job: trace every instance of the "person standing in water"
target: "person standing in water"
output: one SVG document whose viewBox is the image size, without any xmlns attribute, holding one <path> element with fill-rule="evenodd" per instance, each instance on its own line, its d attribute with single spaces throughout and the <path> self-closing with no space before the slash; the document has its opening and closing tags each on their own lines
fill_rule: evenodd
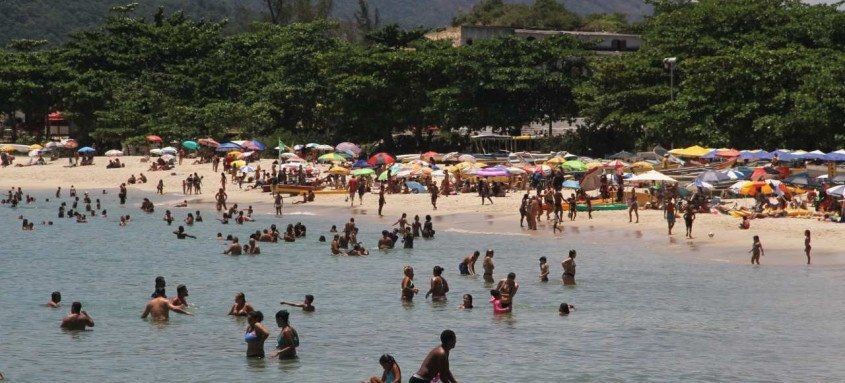
<svg viewBox="0 0 845 383">
<path fill-rule="evenodd" d="M 519 284 L 515 280 L 515 273 L 510 272 L 505 279 L 500 280 L 497 286 L 496 290 L 501 293 L 501 302 L 504 307 L 512 307 L 513 297 L 517 292 L 519 288 Z"/>
<path fill-rule="evenodd" d="M 239 316 L 246 316 L 254 310 L 251 304 L 247 303 L 245 299 L 245 295 L 242 291 L 236 294 L 234 299 L 234 303 L 229 311 L 228 315 Z"/>
<path fill-rule="evenodd" d="M 279 310 L 275 316 L 277 324 L 281 329 L 280 333 L 277 337 L 277 349 L 272 357 L 277 357 L 280 359 L 291 359 L 296 358 L 296 349 L 299 345 L 299 338 L 295 329 L 289 324 L 289 312 L 286 310 Z"/>
<path fill-rule="evenodd" d="M 169 312 L 172 311 L 186 315 L 192 315 L 191 313 L 187 312 L 181 308 L 174 305 L 164 296 L 164 289 L 157 289 L 152 299 L 147 304 L 144 311 L 140 317 L 145 320 L 148 316 L 152 316 L 152 319 L 156 321 L 167 321 L 169 318 Z"/>
<path fill-rule="evenodd" d="M 493 274 L 494 267 L 493 261 L 493 257 L 494 253 L 493 249 L 488 249 L 485 255 L 485 258 L 482 265 L 483 269 L 483 278 L 486 283 L 494 283 Z"/>
<path fill-rule="evenodd" d="M 444 269 L 440 266 L 434 266 L 433 271 L 433 275 L 430 282 L 430 288 L 426 295 L 426 299 L 431 295 L 433 300 L 446 300 L 446 294 L 449 290 L 448 282 L 442 277 L 442 273 Z"/>
<path fill-rule="evenodd" d="M 413 279 L 414 275 L 414 269 L 410 266 L 405 266 L 404 271 L 404 276 L 401 285 L 401 296 L 402 300 L 411 301 L 416 294 L 420 291 L 414 287 Z"/>
<path fill-rule="evenodd" d="M 804 249 L 807 260 L 807 265 L 811 264 L 811 234 L 810 230 L 805 230 L 804 234 L 805 236 L 804 241 L 804 245 L 805 249 Z"/>
<path fill-rule="evenodd" d="M 465 257 L 461 262 L 458 267 L 461 275 L 470 276 L 476 275 L 474 267 L 475 264 L 480 255 L 480 253 L 477 249 L 473 254 Z"/>
<path fill-rule="evenodd" d="M 753 242 L 752 249 L 748 252 L 752 254 L 751 261 L 752 265 L 755 264 L 760 265 L 760 257 L 764 255 L 764 250 L 758 235 L 753 235 Z"/>
<path fill-rule="evenodd" d="M 71 308 L 71 313 L 63 319 L 60 328 L 68 330 L 84 330 L 88 327 L 94 327 L 94 321 L 87 312 L 81 309 L 82 306 L 80 302 L 73 302 Z"/>
<path fill-rule="evenodd" d="M 577 254 L 575 250 L 569 250 L 568 256 L 561 264 L 564 271 L 562 278 L 564 285 L 576 285 L 575 279 L 576 265 L 574 260 Z"/>
<path fill-rule="evenodd" d="M 550 268 L 547 262 L 547 257 L 543 256 L 539 258 L 540 266 L 539 264 L 540 271 L 539 278 L 541 282 L 548 282 L 548 276 L 550 272 Z"/>
<path fill-rule="evenodd" d="M 410 378 L 409 383 L 430 383 L 438 374 L 441 383 L 458 383 L 450 371 L 449 360 L 450 351 L 456 346 L 456 334 L 451 330 L 446 329 L 440 334 L 441 345 L 431 350 L 422 363 L 418 371 Z"/>
<path fill-rule="evenodd" d="M 249 358 L 251 357 L 262 358 L 265 356 L 264 349 L 264 343 L 271 333 L 262 322 L 264 318 L 262 311 L 251 311 L 247 316 L 248 326 L 245 331 L 244 340 L 247 344 L 246 356 Z"/>
</svg>

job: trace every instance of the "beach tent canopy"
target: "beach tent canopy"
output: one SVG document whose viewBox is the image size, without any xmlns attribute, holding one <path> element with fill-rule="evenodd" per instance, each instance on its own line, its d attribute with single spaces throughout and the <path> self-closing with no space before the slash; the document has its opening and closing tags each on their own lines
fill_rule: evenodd
<svg viewBox="0 0 845 383">
<path fill-rule="evenodd" d="M 738 158 L 740 160 L 747 160 L 751 161 L 758 160 L 764 160 L 771 159 L 772 157 L 771 153 L 759 149 L 757 150 L 744 150 L 740 151 Z"/>
<path fill-rule="evenodd" d="M 678 181 L 657 171 L 652 170 L 629 178 L 629 181 L 652 181 L 669 182 L 673 182 L 677 183 Z"/>
<path fill-rule="evenodd" d="M 688 157 L 692 157 L 697 158 L 706 155 L 712 150 L 696 145 L 690 147 L 681 149 L 674 149 L 668 152 L 676 156 Z"/>
<path fill-rule="evenodd" d="M 826 155 L 825 153 L 819 150 L 815 150 L 813 151 L 812 151 L 802 155 L 802 159 L 813 160 L 823 160 Z"/>
<path fill-rule="evenodd" d="M 826 154 L 823 159 L 827 161 L 845 161 L 845 150 L 837 150 L 837 151 Z"/>
</svg>

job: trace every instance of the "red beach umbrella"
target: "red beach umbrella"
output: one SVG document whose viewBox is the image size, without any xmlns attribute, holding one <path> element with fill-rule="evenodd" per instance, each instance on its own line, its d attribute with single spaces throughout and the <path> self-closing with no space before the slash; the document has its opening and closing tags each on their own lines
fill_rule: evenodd
<svg viewBox="0 0 845 383">
<path fill-rule="evenodd" d="M 160 143 L 163 141 L 161 137 L 156 135 L 148 135 L 145 137 L 147 141 L 155 143 Z"/>
<path fill-rule="evenodd" d="M 377 153 L 370 157 L 368 163 L 374 166 L 377 165 L 391 164 L 395 162 L 395 159 L 387 153 L 381 152 L 382 153 Z"/>
</svg>

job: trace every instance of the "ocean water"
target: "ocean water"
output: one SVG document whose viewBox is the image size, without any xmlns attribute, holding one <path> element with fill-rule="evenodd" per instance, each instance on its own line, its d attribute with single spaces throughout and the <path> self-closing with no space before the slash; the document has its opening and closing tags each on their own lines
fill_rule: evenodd
<svg viewBox="0 0 845 383">
<path fill-rule="evenodd" d="M 712 261 L 664 249 L 635 233 L 582 230 L 554 238 L 549 235 L 494 234 L 484 216 L 435 217 L 436 240 L 416 240 L 414 250 L 372 251 L 369 257 L 331 257 L 326 243 L 316 241 L 333 223 L 340 227 L 350 217 L 347 209 L 277 217 L 256 213 L 256 223 L 220 225 L 206 205 L 200 208 L 207 220 L 186 229 L 199 239 L 177 240 L 162 219 L 163 207 L 150 216 L 139 212 L 136 195 L 124 209 L 117 206 L 115 193 L 102 197 L 110 218 L 92 217 L 86 225 L 56 218 L 57 201 L 18 208 L 0 207 L 0 230 L 5 233 L 0 263 L 0 366 L 9 382 L 80 381 L 119 382 L 183 381 L 188 382 L 237 381 L 356 382 L 381 372 L 377 358 L 390 352 L 401 366 L 404 382 L 413 374 L 444 328 L 455 330 L 459 341 L 451 356 L 452 372 L 461 382 L 732 382 L 842 381 L 845 377 L 843 285 L 845 266 L 756 267 Z M 299 358 L 293 361 L 246 360 L 243 338 L 246 320 L 226 316 L 235 294 L 242 290 L 273 333 L 264 348 L 270 354 L 278 330 L 272 318 L 281 300 L 300 301 L 306 293 L 315 295 L 316 313 L 304 313 L 290 306 L 292 324 L 300 334 Z M 487 300 L 489 287 L 478 277 L 459 277 L 456 265 L 464 255 L 488 248 L 495 249 L 496 280 L 514 271 L 521 285 L 512 315 L 494 316 Z M 232 257 L 222 255 L 223 243 L 214 239 L 217 232 L 245 237 L 274 223 L 281 228 L 299 220 L 308 227 L 309 236 L 294 243 L 261 244 L 263 255 Z M 156 324 L 139 319 L 158 275 L 166 276 L 171 297 L 180 283 L 189 286 L 192 317 L 172 314 L 169 324 Z M 59 322 L 77 299 L 97 322 L 91 331 L 63 332 Z M 447 304 L 433 303 L 423 298 L 434 265 L 443 265 L 451 290 Z M 365 245 L 374 246 L 380 231 L 396 221 L 394 217 L 379 220 L 367 216 L 357 218 Z M 414 265 L 420 295 L 409 305 L 399 300 L 403 265 Z M 569 248 L 578 249 L 578 287 L 560 285 L 561 262 Z M 553 270 L 549 284 L 537 281 L 538 257 L 548 257 Z M 63 308 L 50 310 L 44 306 L 53 290 L 63 292 Z M 456 310 L 464 292 L 475 296 L 475 310 Z M 556 311 L 562 301 L 577 306 L 573 314 L 561 318 Z M 20 230 L 19 214 L 37 223 L 34 232 Z M 118 227 L 119 214 L 132 214 L 128 227 Z M 189 209 L 171 209 L 180 221 Z M 287 205 L 287 212 L 310 210 Z M 41 220 L 53 220 L 53 226 L 40 226 Z"/>
</svg>

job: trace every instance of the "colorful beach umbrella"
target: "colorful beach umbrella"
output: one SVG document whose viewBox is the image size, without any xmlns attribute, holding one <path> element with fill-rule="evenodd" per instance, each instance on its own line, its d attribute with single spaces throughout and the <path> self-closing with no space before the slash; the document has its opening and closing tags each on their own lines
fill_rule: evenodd
<svg viewBox="0 0 845 383">
<path fill-rule="evenodd" d="M 369 158 L 368 163 L 374 166 L 377 165 L 382 165 L 395 163 L 395 158 L 384 152 L 380 152 L 375 154 Z"/>
<path fill-rule="evenodd" d="M 334 175 L 348 175 L 350 174 L 350 170 L 346 168 L 339 166 L 334 166 L 329 169 L 328 173 Z"/>
<path fill-rule="evenodd" d="M 493 167 L 488 168 L 478 169 L 473 174 L 478 177 L 506 177 L 510 175 L 508 171 L 504 169 Z"/>
<path fill-rule="evenodd" d="M 246 161 L 242 160 L 236 160 L 232 162 L 231 165 L 236 168 L 240 168 L 246 165 Z"/>
<path fill-rule="evenodd" d="M 161 137 L 157 135 L 154 135 L 150 134 L 152 135 L 148 135 L 144 138 L 149 142 L 156 143 L 160 143 L 163 141 Z"/>
<path fill-rule="evenodd" d="M 388 179 L 388 174 L 391 172 L 389 171 L 384 171 L 378 176 L 377 180 L 380 181 L 387 181 Z"/>
<path fill-rule="evenodd" d="M 567 162 L 564 158 L 559 156 L 555 156 L 545 161 L 545 164 L 552 165 L 559 165 L 564 163 Z"/>
<path fill-rule="evenodd" d="M 435 157 L 438 157 L 440 154 L 436 152 L 432 151 L 428 151 L 428 152 L 423 153 L 420 155 L 420 159 L 423 160 L 428 160 Z"/>
<path fill-rule="evenodd" d="M 587 166 L 583 162 L 576 160 L 570 160 L 572 161 L 567 161 L 562 164 L 561 167 L 568 170 L 577 171 L 585 171 L 587 170 Z"/>
<path fill-rule="evenodd" d="M 366 161 L 364 160 L 357 160 L 352 164 L 352 168 L 354 169 L 363 168 L 368 168 L 372 166 Z"/>
<path fill-rule="evenodd" d="M 202 138 L 196 141 L 201 145 L 212 147 L 217 147 L 221 144 L 215 140 L 214 139 L 209 137 L 210 138 Z"/>
<path fill-rule="evenodd" d="M 353 170 L 351 174 L 354 176 L 371 176 L 375 174 L 374 170 L 370 168 L 363 168 L 359 169 Z"/>
<path fill-rule="evenodd" d="M 473 163 L 477 162 L 477 159 L 473 156 L 469 154 L 465 154 L 458 156 L 457 160 L 460 162 L 469 162 Z"/>
<path fill-rule="evenodd" d="M 347 151 L 351 152 L 356 156 L 360 155 L 361 151 L 361 148 L 357 145 L 353 143 L 349 142 L 343 142 L 335 146 L 335 149 L 339 151 Z"/>
<path fill-rule="evenodd" d="M 13 146 L 9 145 L 2 145 L 4 146 L 0 147 L 0 151 L 10 153 L 15 151 L 16 150 Z"/>
<path fill-rule="evenodd" d="M 33 145 L 29 145 L 29 149 L 32 150 L 38 150 L 43 149 L 43 146 L 42 146 L 38 144 L 31 144 Z"/>
<path fill-rule="evenodd" d="M 220 144 L 217 148 L 216 150 L 222 152 L 232 151 L 237 150 L 242 150 L 241 146 L 232 142 L 227 142 L 229 143 Z"/>
<path fill-rule="evenodd" d="M 183 141 L 182 143 L 182 147 L 189 150 L 197 150 L 199 146 L 199 144 L 198 143 L 194 141 L 189 140 L 187 141 Z"/>
<path fill-rule="evenodd" d="M 333 153 L 328 153 L 320 156 L 319 158 L 318 156 L 318 161 L 323 162 L 342 162 L 346 161 L 346 158 L 337 153 L 331 152 Z"/>
</svg>

